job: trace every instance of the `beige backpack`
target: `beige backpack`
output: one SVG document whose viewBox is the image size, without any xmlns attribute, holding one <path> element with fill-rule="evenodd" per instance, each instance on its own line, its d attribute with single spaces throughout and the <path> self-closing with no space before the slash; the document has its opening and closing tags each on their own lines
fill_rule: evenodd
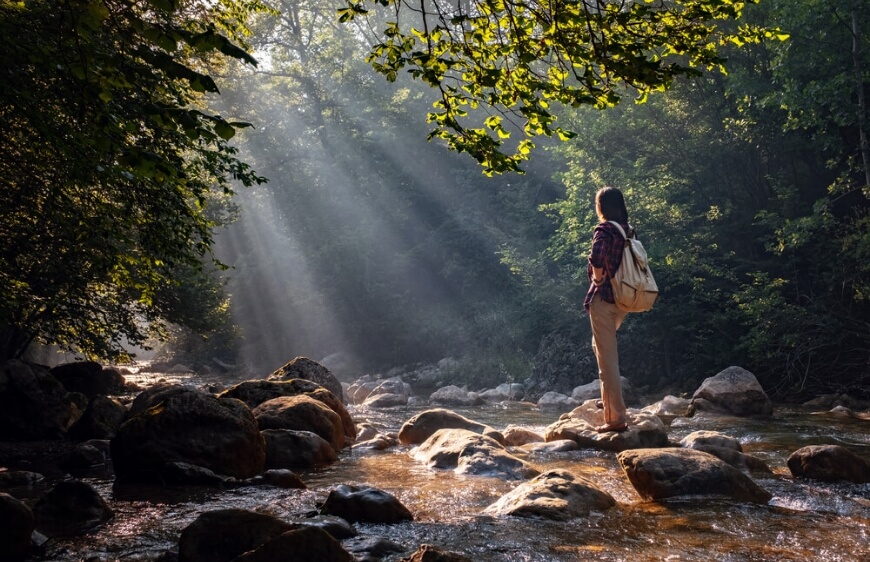
<svg viewBox="0 0 870 562">
<path fill-rule="evenodd" d="M 621 225 L 614 221 L 608 221 L 617 227 L 625 240 L 624 252 L 622 262 L 620 266 L 611 278 L 615 302 L 618 308 L 626 312 L 643 312 L 651 309 L 658 295 L 658 288 L 648 264 L 647 252 L 633 233 L 631 238 L 627 237 L 625 232 Z"/>
</svg>

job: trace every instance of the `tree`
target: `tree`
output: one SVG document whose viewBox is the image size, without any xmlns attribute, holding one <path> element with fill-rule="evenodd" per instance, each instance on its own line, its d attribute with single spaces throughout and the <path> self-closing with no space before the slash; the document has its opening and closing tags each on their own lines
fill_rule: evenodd
<svg viewBox="0 0 870 562">
<path fill-rule="evenodd" d="M 223 56 L 256 63 L 239 45 L 247 14 L 262 8 L 255 2 L 227 0 L 207 4 L 177 0 L 30 0 L 23 2 L 2 1 L 0 5 L 0 63 L 3 83 L 0 100 L 0 240 L 0 358 L 20 356 L 32 341 L 54 344 L 92 356 L 109 357 L 123 353 L 122 339 L 141 344 L 149 326 L 183 317 L 167 290 L 205 259 L 210 251 L 212 229 L 227 217 L 211 210 L 215 199 L 232 192 L 233 180 L 247 186 L 265 181 L 236 157 L 236 150 L 228 143 L 237 129 L 248 126 L 202 110 L 203 94 L 219 92 L 204 66 Z"/>
<path fill-rule="evenodd" d="M 647 0 L 643 2 L 602 0 L 545 0 L 539 1 L 467 0 L 451 3 L 428 0 L 348 0 L 348 6 L 339 12 L 344 22 L 367 13 L 366 4 L 379 4 L 393 11 L 379 41 L 368 56 L 374 68 L 392 82 L 403 68 L 441 93 L 435 109 L 428 117 L 436 126 L 428 137 L 444 139 L 453 150 L 467 152 L 484 165 L 486 173 L 518 170 L 534 146 L 531 138 L 542 135 L 570 138 L 574 133 L 555 124 L 557 105 L 611 107 L 633 91 L 641 102 L 652 92 L 664 90 L 679 76 L 697 76 L 702 69 L 720 68 L 723 62 L 718 48 L 729 42 L 739 44 L 775 33 L 745 26 L 729 32 L 718 24 L 738 19 L 746 2 L 735 0 Z M 508 146 L 504 145 L 513 132 L 526 137 Z"/>
</svg>

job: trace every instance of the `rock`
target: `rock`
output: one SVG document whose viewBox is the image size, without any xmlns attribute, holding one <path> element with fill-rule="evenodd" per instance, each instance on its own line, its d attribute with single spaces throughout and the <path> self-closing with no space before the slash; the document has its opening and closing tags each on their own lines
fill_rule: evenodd
<svg viewBox="0 0 870 562">
<path fill-rule="evenodd" d="M 380 560 L 388 556 L 406 551 L 405 547 L 393 541 L 380 537 L 363 537 L 349 542 L 347 546 L 348 550 L 353 554 L 357 560 Z"/>
<path fill-rule="evenodd" d="M 161 468 L 160 475 L 162 484 L 178 486 L 191 486 L 220 487 L 229 483 L 235 482 L 235 479 L 216 474 L 215 472 L 206 468 L 185 462 L 176 461 L 165 463 Z"/>
<path fill-rule="evenodd" d="M 167 382 L 159 382 L 149 387 L 136 396 L 131 404 L 127 413 L 127 420 L 146 410 L 159 404 L 171 397 L 175 395 L 198 392 L 195 388 Z"/>
<path fill-rule="evenodd" d="M 296 357 L 268 376 L 266 380 L 275 381 L 285 381 L 299 378 L 312 381 L 324 387 L 339 399 L 343 399 L 343 390 L 341 384 L 335 376 L 324 366 L 306 357 Z"/>
<path fill-rule="evenodd" d="M 804 406 L 811 407 L 818 407 L 831 410 L 838 407 L 842 407 L 854 411 L 867 409 L 870 405 L 867 401 L 855 398 L 847 394 L 827 394 L 815 398 L 804 403 Z"/>
<path fill-rule="evenodd" d="M 218 474 L 243 479 L 252 477 L 263 471 L 266 457 L 265 443 L 253 415 L 243 402 L 233 399 L 220 399 L 208 394 L 197 392 L 182 392 L 170 396 L 155 406 L 132 417 L 123 424 L 111 442 L 111 454 L 117 479 L 121 481 L 159 482 L 165 464 L 175 462 L 184 462 L 208 469 Z"/>
<path fill-rule="evenodd" d="M 69 431 L 69 438 L 81 441 L 93 439 L 110 439 L 114 437 L 127 414 L 127 408 L 115 398 L 99 395 L 92 399 L 85 410 L 83 415 Z"/>
<path fill-rule="evenodd" d="M 678 496 L 705 495 L 720 495 L 729 497 L 739 501 L 747 501 L 757 503 L 767 503 L 772 496 L 742 472 L 710 454 L 689 449 L 675 448 L 665 449 L 639 449 L 623 451 L 616 457 L 632 485 L 642 498 L 650 500 L 658 500 Z"/>
<path fill-rule="evenodd" d="M 402 425 L 398 434 L 399 442 L 403 444 L 418 444 L 422 443 L 438 430 L 449 428 L 465 429 L 488 436 L 503 444 L 505 439 L 501 433 L 489 426 L 476 422 L 449 410 L 437 408 L 424 411 L 412 417 Z"/>
<path fill-rule="evenodd" d="M 68 537 L 81 535 L 110 520 L 113 516 L 113 512 L 105 501 L 89 483 L 74 481 L 62 481 L 37 501 L 33 509 L 36 530 L 50 537 Z"/>
<path fill-rule="evenodd" d="M 478 392 L 478 396 L 485 402 L 490 403 L 495 403 L 504 402 L 512 400 L 509 394 L 499 389 L 489 389 L 479 393 Z"/>
<path fill-rule="evenodd" d="M 503 432 L 504 438 L 504 444 L 510 446 L 519 446 L 535 442 L 543 442 L 545 437 L 528 429 L 514 425 L 508 425 Z"/>
<path fill-rule="evenodd" d="M 385 450 L 395 446 L 398 444 L 398 440 L 395 434 L 378 434 L 370 439 L 356 443 L 353 447 L 354 450 L 364 449 L 369 450 Z"/>
<path fill-rule="evenodd" d="M 319 401 L 326 405 L 341 418 L 342 428 L 348 442 L 352 442 L 356 437 L 356 427 L 344 404 L 340 398 L 333 393 L 317 383 L 303 379 L 293 379 L 285 381 L 258 380 L 242 382 L 220 394 L 220 397 L 236 398 L 246 403 L 250 409 L 255 409 L 265 402 L 279 397 L 304 395 Z"/>
<path fill-rule="evenodd" d="M 44 476 L 38 473 L 29 471 L 12 471 L 0 470 L 0 490 L 8 490 L 13 488 L 32 487 L 44 481 Z"/>
<path fill-rule="evenodd" d="M 277 429 L 268 429 L 261 432 L 265 440 L 266 450 L 265 468 L 319 468 L 328 466 L 337 460 L 337 455 L 331 444 L 315 433 L 308 431 Z"/>
<path fill-rule="evenodd" d="M 623 451 L 629 449 L 664 447 L 669 446 L 669 439 L 663 423 L 658 417 L 645 412 L 631 409 L 627 411 L 628 431 L 599 433 L 594 428 L 604 422 L 602 410 L 597 408 L 591 399 L 567 414 L 563 414 L 560 420 L 547 427 L 544 436 L 547 442 L 565 439 L 573 440 L 582 448 L 589 448 L 612 451 Z"/>
<path fill-rule="evenodd" d="M 182 531 L 179 540 L 179 562 L 227 562 L 279 536 L 286 531 L 291 530 L 294 526 L 271 515 L 240 509 L 225 509 L 203 513 Z"/>
<path fill-rule="evenodd" d="M 402 558 L 399 562 L 473 562 L 471 559 L 463 555 L 443 550 L 437 547 L 427 544 L 423 544 L 409 557 Z"/>
<path fill-rule="evenodd" d="M 109 456 L 109 441 L 105 440 L 92 440 L 78 445 L 66 453 L 61 457 L 59 462 L 60 466 L 67 470 L 75 472 L 89 469 L 97 466 L 104 465 L 108 462 Z"/>
<path fill-rule="evenodd" d="M 321 509 L 321 514 L 338 516 L 352 523 L 360 522 L 389 524 L 413 520 L 413 515 L 399 500 L 385 491 L 370 487 L 362 487 L 346 485 L 341 485 L 331 490 Z"/>
<path fill-rule="evenodd" d="M 484 402 L 477 393 L 468 391 L 455 385 L 448 385 L 437 390 L 430 395 L 429 399 L 431 403 L 454 406 L 462 406 L 467 407 L 479 405 Z"/>
<path fill-rule="evenodd" d="M 686 417 L 689 413 L 691 405 L 691 400 L 677 397 L 672 395 L 668 395 L 659 401 L 643 408 L 641 410 L 657 416 L 666 423 L 677 417 Z"/>
<path fill-rule="evenodd" d="M 707 378 L 695 392 L 692 399 L 692 410 L 716 413 L 724 413 L 738 416 L 769 415 L 773 413 L 772 403 L 753 374 L 741 367 L 731 366 L 713 377 Z"/>
<path fill-rule="evenodd" d="M 262 403 L 253 410 L 253 414 L 261 430 L 272 429 L 286 429 L 313 432 L 328 442 L 337 453 L 345 446 L 346 438 L 342 421 L 338 414 L 323 403 L 306 395 L 278 397 Z"/>
<path fill-rule="evenodd" d="M 55 367 L 50 370 L 51 374 L 65 387 L 68 392 L 79 392 L 92 399 L 99 395 L 108 396 L 120 395 L 126 393 L 126 381 L 117 369 L 109 367 L 104 368 L 101 364 L 90 361 L 84 361 L 64 364 Z"/>
<path fill-rule="evenodd" d="M 264 484 L 284 489 L 306 489 L 307 487 L 302 480 L 300 476 L 288 469 L 271 469 L 266 471 L 261 475 L 256 477 L 249 482 L 256 484 Z"/>
<path fill-rule="evenodd" d="M 787 464 L 790 471 L 795 478 L 805 478 L 827 482 L 845 481 L 862 484 L 870 482 L 870 463 L 840 445 L 818 445 L 803 447 L 794 452 L 788 457 Z"/>
<path fill-rule="evenodd" d="M 569 396 L 551 391 L 546 393 L 538 400 L 537 404 L 538 408 L 544 411 L 569 412 L 581 404 Z"/>
<path fill-rule="evenodd" d="M 407 405 L 409 397 L 403 394 L 370 394 L 361 405 L 370 408 L 387 408 Z"/>
<path fill-rule="evenodd" d="M 371 375 L 365 375 L 365 376 L 353 382 L 347 389 L 345 393 L 349 401 L 353 404 L 362 404 L 365 400 L 378 385 L 379 381 L 375 380 Z"/>
<path fill-rule="evenodd" d="M 517 480 L 532 477 L 538 473 L 531 465 L 508 453 L 500 443 L 489 437 L 464 429 L 441 429 L 435 433 L 413 451 L 413 456 L 433 469 L 452 470 L 458 474 L 463 474 L 498 477 Z"/>
<path fill-rule="evenodd" d="M 81 417 L 83 411 L 61 383 L 52 376 L 47 368 L 17 360 L 11 360 L 0 366 L 0 440 L 26 440 L 57 439 L 63 437 L 71 426 Z"/>
<path fill-rule="evenodd" d="M 600 381 L 596 379 L 586 384 L 575 387 L 569 395 L 579 404 L 589 400 L 596 400 L 601 398 Z M 637 394 L 629 380 L 625 377 L 620 377 L 622 391 L 624 400 L 626 404 L 637 404 L 639 401 Z"/>
<path fill-rule="evenodd" d="M 31 549 L 31 536 L 35 528 L 34 516 L 30 508 L 23 502 L 5 493 L 0 493 L 0 544 L 0 562 L 20 562 L 29 557 Z"/>
<path fill-rule="evenodd" d="M 575 441 L 571 439 L 561 439 L 548 442 L 527 444 L 522 448 L 531 453 L 547 454 L 574 451 L 580 449 L 580 445 Z"/>
<path fill-rule="evenodd" d="M 256 548 L 233 559 L 233 562 L 330 562 L 353 562 L 353 558 L 341 545 L 337 540 L 324 530 L 313 526 L 306 526 L 288 531 Z"/>
<path fill-rule="evenodd" d="M 338 541 L 357 536 L 357 531 L 349 522 L 340 517 L 328 515 L 317 515 L 317 516 L 294 520 L 294 523 L 302 526 L 311 526 L 318 527 L 326 531 Z"/>
<path fill-rule="evenodd" d="M 742 446 L 738 440 L 719 432 L 713 431 L 695 431 L 685 436 L 680 442 L 681 447 L 699 450 L 703 450 L 703 447 L 710 446 L 731 449 L 735 451 L 742 452 Z"/>
<path fill-rule="evenodd" d="M 538 518 L 556 521 L 563 521 L 587 516 L 594 511 L 604 511 L 616 505 L 615 499 L 589 481 L 566 470 L 556 469 L 548 471 L 521 485 L 499 499 L 484 510 L 485 514 L 496 516 L 509 516 Z"/>
</svg>

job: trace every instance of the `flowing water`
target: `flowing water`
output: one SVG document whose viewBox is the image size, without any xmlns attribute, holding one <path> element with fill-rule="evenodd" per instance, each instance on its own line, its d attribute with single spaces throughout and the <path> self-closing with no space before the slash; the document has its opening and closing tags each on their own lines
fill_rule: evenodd
<svg viewBox="0 0 870 562">
<path fill-rule="evenodd" d="M 162 551 L 175 549 L 180 531 L 204 511 L 226 508 L 247 508 L 290 519 L 314 512 L 332 487 L 339 484 L 369 485 L 394 494 L 414 515 L 415 521 L 394 525 L 355 524 L 359 536 L 343 543 L 349 550 L 370 538 L 384 537 L 405 547 L 406 551 L 383 558 L 396 561 L 426 543 L 461 553 L 476 561 L 553 561 L 606 560 L 653 561 L 870 560 L 870 485 L 794 482 L 785 464 L 789 453 L 805 445 L 837 443 L 870 460 L 870 423 L 780 405 L 772 418 L 761 420 L 726 417 L 677 418 L 669 428 L 672 442 L 698 429 L 717 430 L 740 440 L 745 452 L 765 460 L 774 472 L 772 476 L 754 479 L 774 496 L 767 505 L 745 504 L 714 497 L 690 497 L 661 502 L 642 502 L 623 474 L 613 453 L 589 450 L 533 455 L 518 449 L 512 451 L 542 470 L 564 468 L 589 478 L 618 501 L 616 508 L 565 523 L 515 518 L 495 518 L 479 515 L 488 505 L 516 486 L 517 482 L 431 471 L 410 456 L 410 447 L 400 446 L 382 452 L 345 450 L 337 463 L 325 470 L 300 473 L 308 490 L 250 487 L 216 490 L 143 489 L 120 494 L 106 475 L 87 478 L 115 509 L 115 519 L 89 536 L 46 544 L 49 560 L 154 560 Z M 540 432 L 559 417 L 522 402 L 460 409 L 456 412 L 501 430 L 513 423 Z M 349 407 L 354 420 L 373 423 L 384 431 L 398 431 L 404 421 L 427 407 L 372 411 Z"/>
</svg>

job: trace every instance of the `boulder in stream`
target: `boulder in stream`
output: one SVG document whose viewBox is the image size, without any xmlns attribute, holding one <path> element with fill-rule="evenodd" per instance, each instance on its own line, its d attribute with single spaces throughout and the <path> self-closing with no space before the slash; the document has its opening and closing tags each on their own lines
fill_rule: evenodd
<svg viewBox="0 0 870 562">
<path fill-rule="evenodd" d="M 2 548 L 0 552 L 0 562 L 20 562 L 28 558 L 31 548 L 31 536 L 35 528 L 35 520 L 31 509 L 22 501 L 6 493 L 0 493 L 0 544 Z"/>
<path fill-rule="evenodd" d="M 870 482 L 870 463 L 844 447 L 837 445 L 818 445 L 803 447 L 792 453 L 787 460 L 787 464 L 794 478 L 805 478 L 827 482 L 835 482 L 844 481 L 862 484 Z"/>
<path fill-rule="evenodd" d="M 744 453 L 741 444 L 737 439 L 715 431 L 695 431 L 686 436 L 680 441 L 680 445 L 685 448 L 706 452 L 713 455 L 734 467 L 745 472 L 755 472 L 765 474 L 772 474 L 772 470 L 763 460 Z"/>
<path fill-rule="evenodd" d="M 726 496 L 739 501 L 747 501 L 755 503 L 766 503 L 771 499 L 772 495 L 739 470 L 710 454 L 690 449 L 674 448 L 665 449 L 639 449 L 623 451 L 617 457 L 624 472 L 635 489 L 643 499 L 656 500 L 679 496 L 706 495 L 717 495 Z"/>
<path fill-rule="evenodd" d="M 205 393 L 190 391 L 173 394 L 158 404 L 128 419 L 120 428 L 117 435 L 111 440 L 111 454 L 117 479 L 124 482 L 160 482 L 166 463 L 180 462 L 200 466 L 218 474 L 243 479 L 253 477 L 263 471 L 266 457 L 265 443 L 252 413 L 243 402 L 233 399 L 220 399 Z"/>
<path fill-rule="evenodd" d="M 303 526 L 286 532 L 270 540 L 250 551 L 244 553 L 233 559 L 232 562 L 353 562 L 353 556 L 343 548 L 339 542 L 323 529 L 312 526 Z"/>
<path fill-rule="evenodd" d="M 568 439 L 575 441 L 582 448 L 588 448 L 613 451 L 621 451 L 630 449 L 664 447 L 669 446 L 669 439 L 663 423 L 657 416 L 646 412 L 632 409 L 627 410 L 628 430 L 621 432 L 610 432 L 600 433 L 595 430 L 596 426 L 604 423 L 603 410 L 597 408 L 594 400 L 589 400 L 567 414 L 563 414 L 559 420 L 546 428 L 544 437 L 547 442 Z"/>
<path fill-rule="evenodd" d="M 314 382 L 330 391 L 333 395 L 342 400 L 344 395 L 343 389 L 339 380 L 333 375 L 331 371 L 319 363 L 306 357 L 296 357 L 269 375 L 266 380 L 273 381 L 285 381 L 295 379 L 303 379 Z"/>
<path fill-rule="evenodd" d="M 511 424 L 504 429 L 503 433 L 505 441 L 505 445 L 512 446 L 521 446 L 529 443 L 544 442 L 545 440 L 543 436 L 526 428 Z"/>
<path fill-rule="evenodd" d="M 110 520 L 114 515 L 107 503 L 91 485 L 83 481 L 74 480 L 60 482 L 36 502 L 33 509 L 37 530 L 49 537 L 68 537 L 81 535 Z"/>
<path fill-rule="evenodd" d="M 347 439 L 341 417 L 324 403 L 307 395 L 285 396 L 272 399 L 262 403 L 253 410 L 253 415 L 261 430 L 272 429 L 285 429 L 301 431 L 309 431 L 318 435 L 330 444 L 337 453 L 345 446 Z"/>
<path fill-rule="evenodd" d="M 429 399 L 431 403 L 452 406 L 470 407 L 483 404 L 484 401 L 478 393 L 466 390 L 455 385 L 449 385 L 438 389 L 430 395 Z"/>
<path fill-rule="evenodd" d="M 434 469 L 452 470 L 458 474 L 465 474 L 483 476 L 490 476 L 517 480 L 529 478 L 537 475 L 538 471 L 527 463 L 507 452 L 502 444 L 491 438 L 465 429 L 441 429 L 412 451 L 414 457 Z"/>
<path fill-rule="evenodd" d="M 444 550 L 432 545 L 426 544 L 422 544 L 412 555 L 403 558 L 398 562 L 474 562 L 469 558 L 460 554 Z"/>
<path fill-rule="evenodd" d="M 312 431 L 277 429 L 268 429 L 261 432 L 265 440 L 266 448 L 266 468 L 319 468 L 327 466 L 335 462 L 338 458 L 334 448 L 328 442 Z"/>
<path fill-rule="evenodd" d="M 0 439 L 9 440 L 27 440 L 58 439 L 63 437 L 67 431 L 82 415 L 86 401 L 80 406 L 74 396 L 69 393 L 60 382 L 51 375 L 48 368 L 18 360 L 11 360 L 0 365 Z"/>
<path fill-rule="evenodd" d="M 246 403 L 250 409 L 255 409 L 265 402 L 278 397 L 304 395 L 319 401 L 326 405 L 341 418 L 342 430 L 350 443 L 356 438 L 356 428 L 342 400 L 328 389 L 315 382 L 303 379 L 292 379 L 290 380 L 256 380 L 244 381 L 222 392 L 218 397 L 225 398 L 236 398 Z"/>
<path fill-rule="evenodd" d="M 562 521 L 588 516 L 592 511 L 604 511 L 616 505 L 615 499 L 589 481 L 566 470 L 554 469 L 541 474 L 533 479 L 520 485 L 485 509 L 484 513 L 490 515 L 540 518 L 549 520 Z"/>
<path fill-rule="evenodd" d="M 69 437 L 79 441 L 84 441 L 92 439 L 110 439 L 114 437 L 127 414 L 127 408 L 118 400 L 109 396 L 99 395 L 91 399 L 83 415 L 69 431 Z"/>
<path fill-rule="evenodd" d="M 397 498 L 382 490 L 370 487 L 363 487 L 347 485 L 340 485 L 331 490 L 321 509 L 321 514 L 338 516 L 352 523 L 360 522 L 389 524 L 413 520 L 413 515 Z"/>
<path fill-rule="evenodd" d="M 91 399 L 99 395 L 110 396 L 120 395 L 126 393 L 126 382 L 123 376 L 117 369 L 110 367 L 104 367 L 100 364 L 92 361 L 81 361 L 59 365 L 51 369 L 51 374 L 70 392 L 79 392 Z"/>
<path fill-rule="evenodd" d="M 294 528 L 294 526 L 271 515 L 240 509 L 224 509 L 203 513 L 182 531 L 179 540 L 179 562 L 228 562 L 245 553 Z"/>
<path fill-rule="evenodd" d="M 438 408 L 424 411 L 412 417 L 402 425 L 398 434 L 399 442 L 403 444 L 419 444 L 425 441 L 438 430 L 449 428 L 464 429 L 490 437 L 503 444 L 504 436 L 492 427 L 471 420 L 450 410 Z"/>
<path fill-rule="evenodd" d="M 754 374 L 740 367 L 732 366 L 725 369 L 713 377 L 707 378 L 695 392 L 693 396 L 691 408 L 693 412 L 705 412 L 729 414 L 739 416 L 766 416 L 771 415 L 773 410 L 771 401 L 761 386 Z"/>
</svg>

